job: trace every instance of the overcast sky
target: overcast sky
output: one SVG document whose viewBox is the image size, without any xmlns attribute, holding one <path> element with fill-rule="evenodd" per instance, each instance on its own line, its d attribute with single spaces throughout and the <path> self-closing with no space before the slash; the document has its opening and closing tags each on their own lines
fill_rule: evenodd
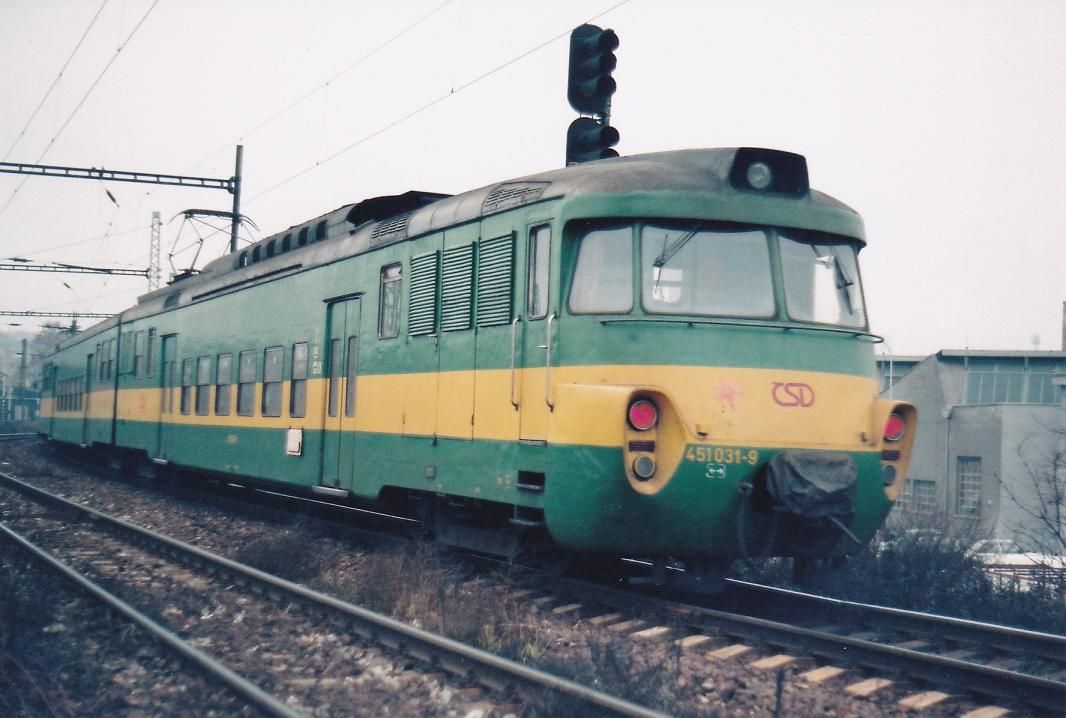
<svg viewBox="0 0 1066 718">
<path fill-rule="evenodd" d="M 621 40 L 612 115 L 622 155 L 690 147 L 765 146 L 806 154 L 813 186 L 844 201 L 864 215 L 869 245 L 860 255 L 872 328 L 896 354 L 925 354 L 941 348 L 1059 349 L 1066 274 L 1066 2 L 1055 0 L 796 1 L 543 0 L 539 3 L 480 0 L 364 2 L 333 0 L 107 0 L 32 0 L 1 0 L 0 160 L 226 178 L 234 171 L 234 146 L 245 145 L 243 209 L 266 235 L 361 198 L 415 189 L 454 193 L 563 164 L 565 129 L 574 115 L 565 100 L 568 31 L 586 20 L 615 29 Z M 147 267 L 151 213 L 163 215 L 163 269 L 190 265 L 196 233 L 173 216 L 188 208 L 230 209 L 231 198 L 223 191 L 0 174 L 0 257 L 137 268 Z M 115 312 L 133 303 L 148 285 L 140 278 L 5 272 L 0 274 L 0 310 Z M 225 236 L 208 238 L 199 264 L 224 252 Z M 37 320 L 0 318 L 35 329 Z"/>
</svg>

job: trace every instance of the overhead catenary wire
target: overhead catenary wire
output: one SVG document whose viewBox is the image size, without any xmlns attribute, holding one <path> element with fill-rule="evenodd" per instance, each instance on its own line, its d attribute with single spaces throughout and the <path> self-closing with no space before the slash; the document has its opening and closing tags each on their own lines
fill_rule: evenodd
<svg viewBox="0 0 1066 718">
<path fill-rule="evenodd" d="M 445 93 L 335 152 L 317 161 L 313 164 L 263 191 L 244 200 L 247 203 L 253 202 L 299 178 L 374 138 L 411 119 L 452 97 L 550 45 L 570 34 L 571 29 L 567 29 L 459 86 L 451 88 Z M 622 0 L 587 19 L 586 22 L 590 22 L 630 2 L 630 0 Z"/>
<path fill-rule="evenodd" d="M 68 68 L 91 30 L 102 13 L 109 0 L 104 0 L 87 26 L 64 64 L 42 97 L 40 101 L 21 130 L 16 136 L 11 145 L 5 153 L 1 161 L 7 161 L 12 152 L 24 136 Z"/>
<path fill-rule="evenodd" d="M 342 77 L 392 44 L 422 24 L 432 16 L 455 0 L 446 0 L 439 5 L 430 10 L 383 42 L 351 63 L 343 69 L 262 121 L 230 142 L 216 150 L 203 159 L 190 166 L 190 170 L 207 162 L 275 121 L 320 92 L 326 89 Z"/>
<path fill-rule="evenodd" d="M 183 172 L 189 172 L 214 158 L 275 121 L 323 90 L 329 87 L 343 76 L 388 47 L 423 23 L 455 0 L 446 0 L 400 30 L 392 36 L 348 65 L 328 79 L 294 100 L 284 107 L 251 128 L 243 132 L 236 138 L 207 156 L 188 166 Z M 138 207 L 148 198 L 153 195 L 154 190 L 147 190 L 135 201 Z"/>
<path fill-rule="evenodd" d="M 116 49 L 112 56 L 66 119 L 40 154 L 33 164 L 39 164 L 55 143 L 70 124 L 112 66 L 122 51 L 137 33 L 158 4 L 160 0 L 154 0 L 141 18 L 125 39 Z M 16 187 L 5 203 L 0 209 L 0 215 L 3 215 L 26 182 L 25 177 Z"/>
</svg>

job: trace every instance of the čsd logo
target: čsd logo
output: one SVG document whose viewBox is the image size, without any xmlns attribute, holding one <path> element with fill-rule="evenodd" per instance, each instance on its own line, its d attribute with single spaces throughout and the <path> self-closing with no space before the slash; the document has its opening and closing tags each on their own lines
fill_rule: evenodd
<svg viewBox="0 0 1066 718">
<path fill-rule="evenodd" d="M 774 382 L 772 386 L 772 398 L 779 406 L 807 408 L 815 404 L 815 394 L 813 388 L 806 383 L 792 382 Z"/>
</svg>

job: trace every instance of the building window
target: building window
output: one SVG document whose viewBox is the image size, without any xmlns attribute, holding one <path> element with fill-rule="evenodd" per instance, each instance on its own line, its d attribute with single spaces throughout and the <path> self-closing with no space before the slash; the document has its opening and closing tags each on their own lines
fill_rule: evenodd
<svg viewBox="0 0 1066 718">
<path fill-rule="evenodd" d="M 211 356 L 202 356 L 197 359 L 196 394 L 196 415 L 208 415 L 210 410 Z"/>
<path fill-rule="evenodd" d="M 262 405 L 262 417 L 277 417 L 281 415 L 281 405 L 283 370 L 283 347 L 268 347 L 264 352 L 264 367 Z"/>
<path fill-rule="evenodd" d="M 229 353 L 219 355 L 218 360 L 215 401 L 215 414 L 221 416 L 229 416 L 231 409 L 231 392 L 233 356 Z"/>
<path fill-rule="evenodd" d="M 956 494 L 955 511 L 956 515 L 966 517 L 976 517 L 980 515 L 981 490 L 982 484 L 981 457 L 957 457 L 956 484 Z"/>
<path fill-rule="evenodd" d="M 194 359 L 185 359 L 182 363 L 182 383 L 180 399 L 180 413 L 186 415 L 190 413 L 192 397 L 192 390 L 194 375 Z"/>
<path fill-rule="evenodd" d="M 240 351 L 239 358 L 239 365 L 237 411 L 239 415 L 248 416 L 254 415 L 254 407 L 257 354 L 254 350 Z"/>
<path fill-rule="evenodd" d="M 967 362 L 967 376 L 966 403 L 972 404 L 1024 403 L 1035 404 L 1056 404 L 1056 399 L 1052 379 L 1053 375 L 1063 370 L 1063 363 L 1058 359 L 968 357 Z"/>
<path fill-rule="evenodd" d="M 307 343 L 297 343 L 292 346 L 292 363 L 290 389 L 290 405 L 289 412 L 291 417 L 305 417 L 306 411 L 307 374 L 308 348 Z"/>
<path fill-rule="evenodd" d="M 399 336 L 401 310 L 402 280 L 402 266 L 398 263 L 381 268 L 380 275 L 379 318 L 378 335 L 380 339 L 393 338 Z"/>
<path fill-rule="evenodd" d="M 928 480 L 916 480 L 908 479 L 905 484 L 899 500 L 900 508 L 906 512 L 926 514 L 935 513 L 937 509 L 936 494 L 936 482 Z"/>
</svg>

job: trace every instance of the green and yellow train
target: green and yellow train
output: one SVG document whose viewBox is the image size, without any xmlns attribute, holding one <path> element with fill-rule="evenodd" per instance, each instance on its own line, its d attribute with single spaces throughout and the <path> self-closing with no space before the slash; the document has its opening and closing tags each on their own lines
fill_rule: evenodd
<svg viewBox="0 0 1066 718">
<path fill-rule="evenodd" d="M 505 554 L 534 539 L 582 555 L 643 557 L 660 566 L 685 563 L 690 583 L 707 583 L 735 558 L 753 553 L 831 559 L 870 540 L 901 490 L 917 419 L 910 405 L 879 399 L 874 357 L 856 256 L 865 243 L 862 221 L 852 209 L 808 187 L 806 160 L 797 154 L 754 148 L 668 151 L 593 162 L 487 186 L 455 196 L 413 192 L 351 204 L 214 261 L 201 272 L 141 297 L 137 305 L 65 342 L 45 366 L 42 431 L 57 442 L 104 449 L 142 467 L 173 466 L 379 508 L 421 520 L 441 541 Z"/>
</svg>

